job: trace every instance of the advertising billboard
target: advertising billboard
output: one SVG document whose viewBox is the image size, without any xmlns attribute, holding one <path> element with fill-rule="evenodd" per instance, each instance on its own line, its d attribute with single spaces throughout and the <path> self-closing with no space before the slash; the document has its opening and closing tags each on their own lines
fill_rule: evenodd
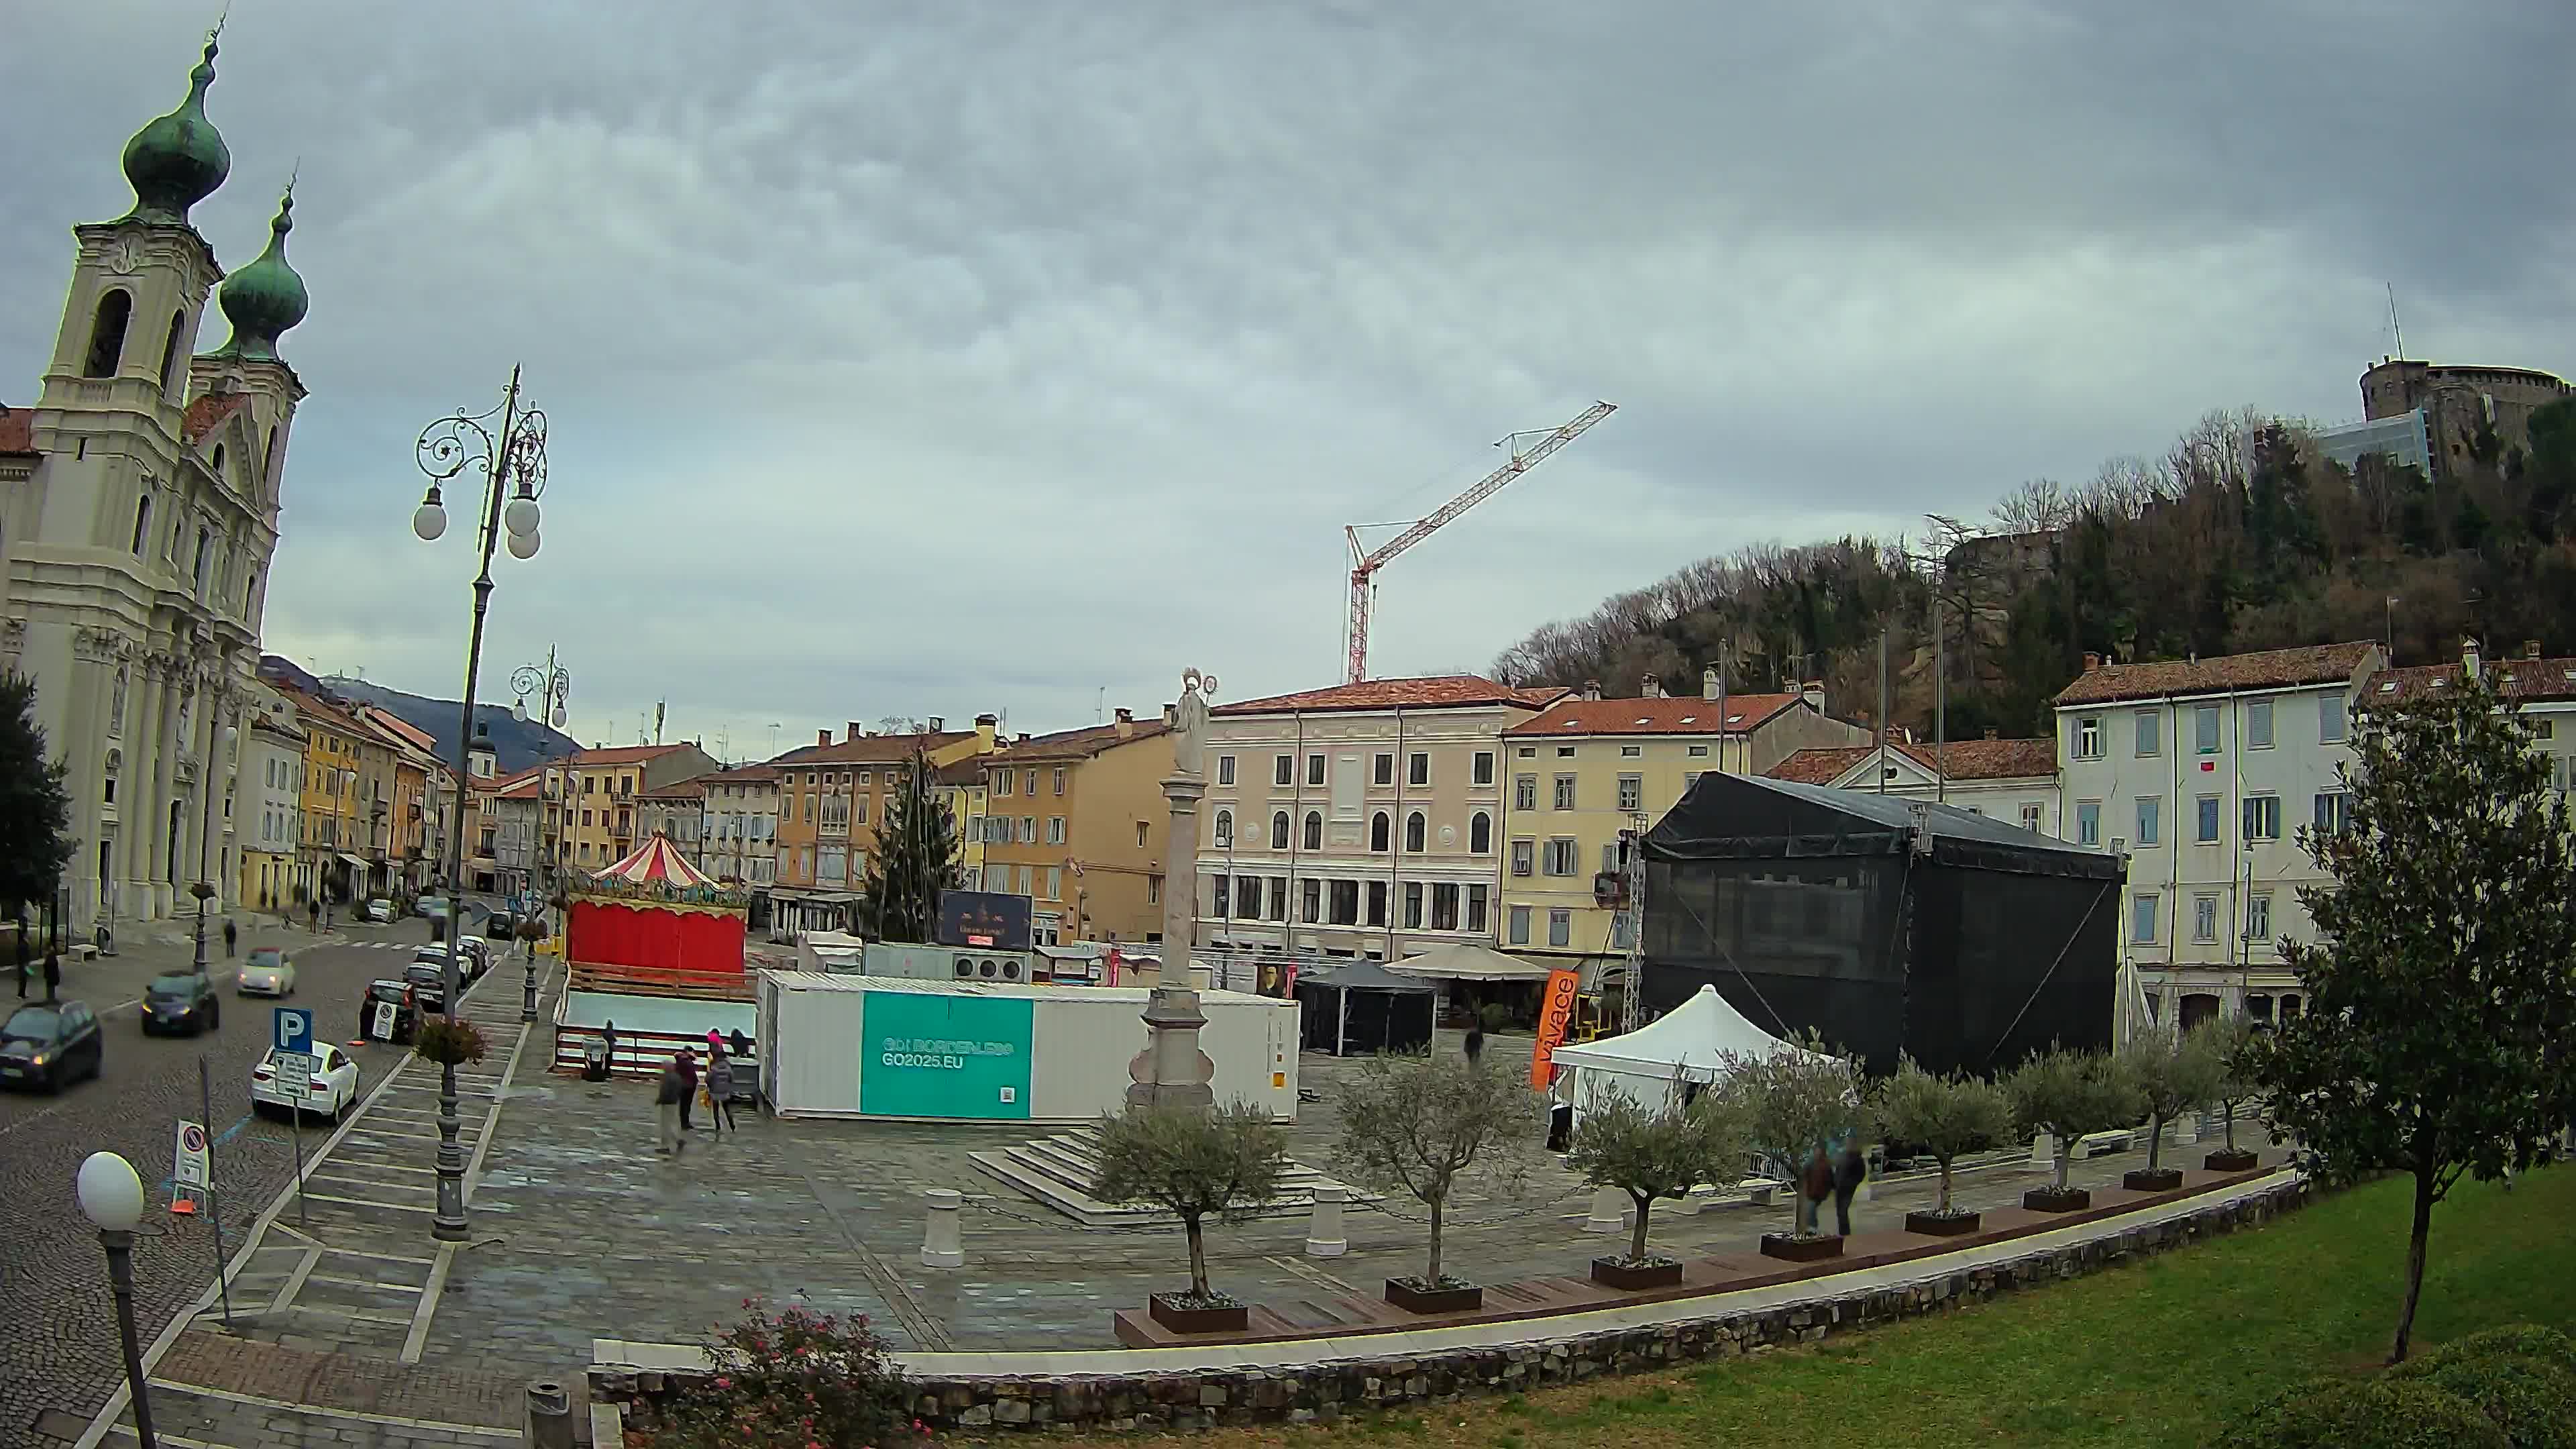
<svg viewBox="0 0 2576 1449">
<path fill-rule="evenodd" d="M 999 998 L 906 991 L 871 991 L 864 1008 L 859 1104 L 868 1115 L 988 1120 L 1029 1119 L 1034 1003 L 1026 997 Z"/>
<path fill-rule="evenodd" d="M 1027 951 L 1033 947 L 1030 897 L 994 892 L 950 890 L 941 892 L 936 944 L 1005 951 Z"/>
</svg>

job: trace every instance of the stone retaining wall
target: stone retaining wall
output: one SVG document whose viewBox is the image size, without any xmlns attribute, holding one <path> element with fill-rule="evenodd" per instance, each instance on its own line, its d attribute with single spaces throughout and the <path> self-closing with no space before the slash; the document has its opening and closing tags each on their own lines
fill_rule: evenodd
<svg viewBox="0 0 2576 1449">
<path fill-rule="evenodd" d="M 1526 1320 L 1530 1342 L 1411 1355 L 1372 1356 L 1275 1369 L 1117 1375 L 926 1378 L 915 1381 L 915 1413 L 937 1430 L 1186 1429 L 1335 1419 L 1345 1414 L 1655 1369 L 1800 1343 L 1948 1309 L 2183 1247 L 2202 1238 L 2268 1222 L 2308 1201 L 2309 1184 L 2294 1180 L 2241 1199 L 2116 1234 L 1926 1278 L 1900 1288 L 1835 1293 L 1824 1279 L 1812 1298 L 1763 1309 L 1548 1340 L 1546 1319 Z M 657 1423 L 656 1406 L 687 1391 L 703 1374 L 598 1367 L 590 1371 L 590 1399 L 623 1406 L 629 1426 L 649 1430 Z"/>
</svg>

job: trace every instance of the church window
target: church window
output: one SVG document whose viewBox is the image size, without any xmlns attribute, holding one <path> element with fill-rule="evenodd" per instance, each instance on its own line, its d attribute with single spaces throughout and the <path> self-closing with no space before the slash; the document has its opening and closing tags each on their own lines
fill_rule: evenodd
<svg viewBox="0 0 2576 1449">
<path fill-rule="evenodd" d="M 152 504 L 151 496 L 147 493 L 138 499 L 132 539 L 131 550 L 137 557 L 141 556 L 148 538 Z"/>
<path fill-rule="evenodd" d="M 113 377 L 120 362 L 131 311 L 131 293 L 115 288 L 102 295 L 96 311 L 84 375 L 93 378 Z"/>
<path fill-rule="evenodd" d="M 209 569 L 212 552 L 212 530 L 201 527 L 198 534 L 194 559 L 193 576 L 198 595 L 202 598 L 208 582 Z"/>
<path fill-rule="evenodd" d="M 226 451 L 224 444 L 218 443 L 212 452 L 211 469 L 220 484 L 224 479 Z"/>
<path fill-rule="evenodd" d="M 248 575 L 243 594 L 243 613 L 245 617 L 251 616 L 255 609 L 258 581 L 257 570 L 251 570 Z"/>
<path fill-rule="evenodd" d="M 162 387 L 166 393 L 175 385 L 172 372 L 186 321 L 185 311 L 174 313 L 171 319 L 159 370 Z"/>
</svg>

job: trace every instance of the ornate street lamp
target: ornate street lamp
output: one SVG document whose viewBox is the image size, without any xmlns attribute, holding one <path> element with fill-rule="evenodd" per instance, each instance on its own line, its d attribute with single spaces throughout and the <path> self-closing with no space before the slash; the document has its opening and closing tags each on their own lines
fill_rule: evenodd
<svg viewBox="0 0 2576 1449">
<path fill-rule="evenodd" d="M 447 530 L 442 485 L 472 470 L 483 474 L 484 493 L 478 513 L 479 572 L 475 579 L 456 766 L 460 794 L 452 819 L 446 883 L 452 923 L 461 925 L 463 908 L 464 815 L 461 794 L 470 778 L 476 688 L 489 598 L 494 586 L 491 569 L 494 550 L 505 539 L 512 558 L 531 559 L 539 549 L 540 498 L 546 488 L 546 416 L 541 410 L 521 405 L 520 370 L 514 367 L 502 404 L 481 414 L 456 413 L 426 427 L 415 445 L 418 464 L 431 482 L 413 518 L 414 533 L 425 542 L 435 542 Z M 463 1241 L 468 1235 L 463 1182 L 465 1166 L 455 1066 L 441 1064 L 433 1237 L 445 1241 Z M 443 964 L 443 1004 L 450 1017 L 458 1012 L 460 991 L 458 957 L 452 929 Z"/>
<path fill-rule="evenodd" d="M 100 1151 L 86 1159 L 76 1174 L 76 1195 L 81 1210 L 98 1231 L 107 1260 L 121 1338 L 136 1435 L 143 1449 L 154 1449 L 157 1443 L 149 1410 L 147 1379 L 142 1363 L 132 1301 L 131 1244 L 145 1207 L 143 1188 L 136 1171 L 128 1161 L 114 1152 Z"/>
</svg>

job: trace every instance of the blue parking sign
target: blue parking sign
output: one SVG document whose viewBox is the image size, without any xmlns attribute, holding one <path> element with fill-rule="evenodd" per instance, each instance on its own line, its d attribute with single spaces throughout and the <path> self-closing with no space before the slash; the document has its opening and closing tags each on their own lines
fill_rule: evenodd
<svg viewBox="0 0 2576 1449">
<path fill-rule="evenodd" d="M 293 1007 L 277 1007 L 273 1014 L 272 1042 L 277 1051 L 288 1054 L 311 1054 L 313 1014 L 308 1009 Z"/>
</svg>

